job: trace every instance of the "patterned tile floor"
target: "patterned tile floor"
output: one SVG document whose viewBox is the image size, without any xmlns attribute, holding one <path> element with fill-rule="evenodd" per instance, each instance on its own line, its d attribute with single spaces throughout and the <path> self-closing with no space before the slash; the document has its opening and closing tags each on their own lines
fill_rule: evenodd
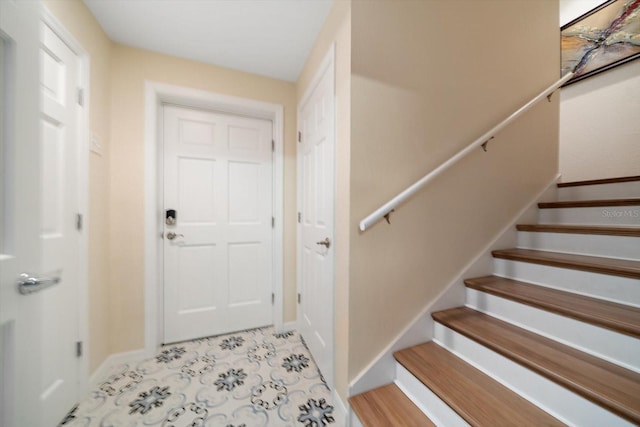
<svg viewBox="0 0 640 427">
<path fill-rule="evenodd" d="M 163 347 L 155 358 L 114 367 L 109 378 L 96 390 L 72 409 L 59 426 L 108 427 L 157 426 L 168 427 L 205 427 L 320 426 L 335 425 L 330 391 L 300 335 L 293 331 L 275 335 L 272 326 L 233 334 L 196 340 Z"/>
</svg>

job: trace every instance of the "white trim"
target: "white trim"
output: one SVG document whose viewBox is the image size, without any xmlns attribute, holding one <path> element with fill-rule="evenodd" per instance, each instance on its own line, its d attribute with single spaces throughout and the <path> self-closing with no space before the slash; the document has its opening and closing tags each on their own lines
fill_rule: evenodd
<svg viewBox="0 0 640 427">
<path fill-rule="evenodd" d="M 89 211 L 89 148 L 88 144 L 89 136 L 90 98 L 90 55 L 75 38 L 43 4 L 41 11 L 41 20 L 46 25 L 66 44 L 77 57 L 79 66 L 78 75 L 78 84 L 84 91 L 84 105 L 80 107 L 78 126 L 78 213 L 82 215 L 83 221 L 83 227 L 79 237 L 79 248 L 77 296 L 78 312 L 78 339 L 83 342 L 85 351 L 79 362 L 79 376 L 78 399 L 88 391 L 89 359 L 89 332 L 88 325 L 89 321 L 88 308 L 88 257 Z"/>
<path fill-rule="evenodd" d="M 282 328 L 281 329 L 277 329 L 276 327 L 275 331 L 276 333 L 281 332 L 285 332 L 295 330 L 297 330 L 298 326 L 298 325 L 297 321 L 293 321 L 289 322 L 286 322 L 282 324 Z"/>
<path fill-rule="evenodd" d="M 138 350 L 113 354 L 108 357 L 103 362 L 94 372 L 89 379 L 90 390 L 97 390 L 101 384 L 108 379 L 109 376 L 112 375 L 112 371 L 115 366 L 143 360 L 147 357 L 146 351 L 143 348 Z"/>
<path fill-rule="evenodd" d="M 558 174 L 547 186 L 535 196 L 529 204 L 517 213 L 499 233 L 466 265 L 461 269 L 459 273 L 434 300 L 421 311 L 376 358 L 353 379 L 349 385 L 349 396 L 357 395 L 371 389 L 387 384 L 393 380 L 395 373 L 395 360 L 393 356 L 394 352 L 432 339 L 434 322 L 430 313 L 452 307 L 465 305 L 465 288 L 463 282 L 464 277 L 490 274 L 493 270 L 491 251 L 509 245 L 505 244 L 506 239 L 515 247 L 516 235 L 515 224 L 523 220 L 525 216 L 534 216 L 538 201 L 542 199 L 547 192 L 555 190 L 555 185 L 559 178 Z"/>
<path fill-rule="evenodd" d="M 346 405 L 340 397 L 335 388 L 332 388 L 331 395 L 332 393 L 332 398 L 334 409 L 333 414 L 332 414 L 335 420 L 337 426 L 346 426 L 348 419 L 348 411 Z"/>
<path fill-rule="evenodd" d="M 154 354 L 161 344 L 162 330 L 162 284 L 160 238 L 162 216 L 158 185 L 160 172 L 158 165 L 159 153 L 158 141 L 160 122 L 159 117 L 162 103 L 169 103 L 191 107 L 265 119 L 273 121 L 273 136 L 275 143 L 273 163 L 273 205 L 275 220 L 273 243 L 273 291 L 276 297 L 273 309 L 274 329 L 283 330 L 283 302 L 284 286 L 283 269 L 284 255 L 283 250 L 284 228 L 284 136 L 283 132 L 284 120 L 284 109 L 282 105 L 231 96 L 156 82 L 145 81 L 145 350 L 148 356 Z"/>
<path fill-rule="evenodd" d="M 346 424 L 347 426 L 352 427 L 363 427 L 363 426 L 360 420 L 353 409 L 350 409 L 349 418 L 349 424 Z"/>
<path fill-rule="evenodd" d="M 429 313 L 451 307 L 464 305 L 464 290 L 460 283 L 460 275 L 450 283 L 435 299 L 433 303 L 425 307 L 381 353 L 362 371 L 353 379 L 349 386 L 349 396 L 353 396 L 384 385 L 393 382 L 395 378 L 395 368 L 396 362 L 393 356 L 393 352 L 431 340 L 433 336 L 433 321 Z M 481 256 L 480 255 L 463 268 L 464 272 L 473 265 Z"/>
<path fill-rule="evenodd" d="M 395 384 L 436 426 L 459 427 L 468 427 L 469 425 L 455 410 L 446 403 L 427 386 L 423 383 L 402 365 L 398 363 L 396 366 L 396 379 Z"/>
</svg>

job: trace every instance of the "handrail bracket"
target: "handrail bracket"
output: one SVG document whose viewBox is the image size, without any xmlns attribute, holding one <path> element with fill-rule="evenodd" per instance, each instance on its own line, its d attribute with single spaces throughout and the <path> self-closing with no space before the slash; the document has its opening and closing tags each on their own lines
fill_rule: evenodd
<svg viewBox="0 0 640 427">
<path fill-rule="evenodd" d="M 488 151 L 487 146 L 488 148 L 488 144 L 493 138 L 494 140 L 494 136 L 492 136 L 484 142 L 481 146 L 484 152 L 486 152 Z"/>
<path fill-rule="evenodd" d="M 383 217 L 389 225 L 390 223 L 391 225 L 390 219 L 390 215 L 395 212 L 395 209 L 392 209 L 392 210 L 386 213 Z"/>
</svg>

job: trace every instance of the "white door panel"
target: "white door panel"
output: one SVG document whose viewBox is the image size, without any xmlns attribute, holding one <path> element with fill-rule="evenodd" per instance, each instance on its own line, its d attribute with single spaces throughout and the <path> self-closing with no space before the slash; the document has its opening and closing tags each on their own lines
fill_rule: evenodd
<svg viewBox="0 0 640 427">
<path fill-rule="evenodd" d="M 2 329 L 0 350 L 2 370 L 0 405 L 0 424 L 4 426 L 56 426 L 78 398 L 79 359 L 74 355 L 78 336 L 78 308 L 77 291 L 79 247 L 79 235 L 74 226 L 78 205 L 78 108 L 74 102 L 78 75 L 78 59 L 51 30 L 40 22 L 39 2 L 23 2 L 1 1 L 0 6 L 0 32 L 3 44 L 1 65 L 4 90 L 0 110 L 3 133 L 0 140 L 3 170 L 0 233 L 0 323 Z M 20 273 L 41 278 L 50 273 L 62 279 L 56 284 L 27 295 L 20 294 L 16 285 Z"/>
<path fill-rule="evenodd" d="M 76 225 L 79 208 L 78 163 L 79 141 L 79 119 L 80 111 L 76 98 L 79 76 L 79 63 L 75 53 L 47 26 L 41 23 L 40 74 L 41 101 L 40 130 L 42 175 L 41 180 L 42 207 L 41 218 L 42 272 L 47 275 L 60 277 L 60 283 L 41 292 L 42 304 L 42 340 L 43 368 L 40 397 L 45 420 L 61 420 L 78 398 L 79 386 L 79 359 L 76 355 L 76 343 L 79 338 L 78 283 L 80 244 L 80 235 Z"/>
<path fill-rule="evenodd" d="M 177 233 L 176 239 L 164 239 L 164 342 L 179 341 L 272 324 L 272 211 L 272 122 L 264 120 L 252 119 L 172 106 L 164 106 L 164 208 L 177 211 L 177 223 L 165 226 L 165 237 L 169 231 Z"/>
<path fill-rule="evenodd" d="M 333 383 L 334 277 L 334 161 L 335 146 L 334 113 L 334 85 L 333 66 L 331 61 L 323 70 L 323 74 L 307 99 L 299 109 L 299 127 L 302 141 L 298 145 L 299 191 L 301 220 L 299 226 L 299 256 L 300 278 L 299 283 L 300 301 L 298 313 L 299 325 L 301 332 L 320 368 L 329 384 Z M 319 242 L 329 242 L 328 247 Z"/>
<path fill-rule="evenodd" d="M 40 183 L 38 125 L 38 98 L 39 76 L 38 72 L 39 20 L 37 11 L 31 8 L 29 2 L 14 2 L 0 1 L 0 41 L 2 45 L 0 97 L 2 129 L 0 133 L 0 167 L 2 171 L 0 209 L 0 237 L 0 351 L 0 425 L 9 427 L 26 426 L 43 426 L 43 419 L 39 411 L 39 392 L 42 368 L 40 364 L 41 346 L 41 296 L 36 294 L 26 298 L 16 291 L 16 281 L 22 272 L 36 273 L 40 271 Z"/>
</svg>

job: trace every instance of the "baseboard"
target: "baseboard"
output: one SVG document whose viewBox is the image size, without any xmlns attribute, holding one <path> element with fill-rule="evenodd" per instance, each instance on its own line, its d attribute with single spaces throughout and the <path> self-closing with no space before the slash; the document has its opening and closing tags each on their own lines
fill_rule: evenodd
<svg viewBox="0 0 640 427">
<path fill-rule="evenodd" d="M 363 427 L 362 423 L 358 417 L 352 409 L 350 409 L 349 417 L 349 423 L 345 425 L 349 427 Z"/>
<path fill-rule="evenodd" d="M 281 330 L 275 332 L 285 332 L 293 330 L 297 330 L 298 326 L 297 321 L 290 321 L 292 322 L 287 322 L 283 323 L 282 328 Z"/>
<path fill-rule="evenodd" d="M 544 198 L 553 198 L 560 175 L 558 174 L 538 193 L 529 204 L 519 211 L 473 259 L 461 269 L 459 273 L 432 302 L 423 309 L 382 352 L 378 354 L 374 360 L 353 379 L 349 386 L 349 396 L 353 396 L 392 382 L 395 378 L 395 361 L 393 357 L 393 352 L 433 339 L 433 321 L 429 313 L 458 306 L 465 305 L 465 287 L 463 282 L 464 278 L 489 274 L 493 269 L 492 250 L 517 245 L 517 233 L 515 227 L 517 223 L 535 221 L 537 210 L 537 202 Z"/>
<path fill-rule="evenodd" d="M 463 288 L 456 279 L 445 288 L 435 299 L 433 303 L 425 307 L 408 325 L 398 336 L 396 340 L 392 342 L 352 381 L 349 387 L 349 396 L 353 396 L 364 392 L 393 382 L 395 378 L 395 360 L 393 356 L 393 352 L 433 339 L 433 321 L 430 314 L 432 312 L 463 305 L 465 296 Z"/>
<path fill-rule="evenodd" d="M 333 415 L 335 420 L 336 426 L 348 426 L 348 412 L 346 406 L 334 388 L 332 391 L 332 397 L 334 409 Z"/>
<path fill-rule="evenodd" d="M 109 376 L 112 370 L 115 366 L 128 363 L 134 361 L 138 361 L 143 359 L 148 356 L 144 349 L 137 350 L 126 352 L 113 354 L 107 357 L 103 362 L 91 375 L 89 381 L 89 387 L 91 391 L 99 387 Z"/>
</svg>

